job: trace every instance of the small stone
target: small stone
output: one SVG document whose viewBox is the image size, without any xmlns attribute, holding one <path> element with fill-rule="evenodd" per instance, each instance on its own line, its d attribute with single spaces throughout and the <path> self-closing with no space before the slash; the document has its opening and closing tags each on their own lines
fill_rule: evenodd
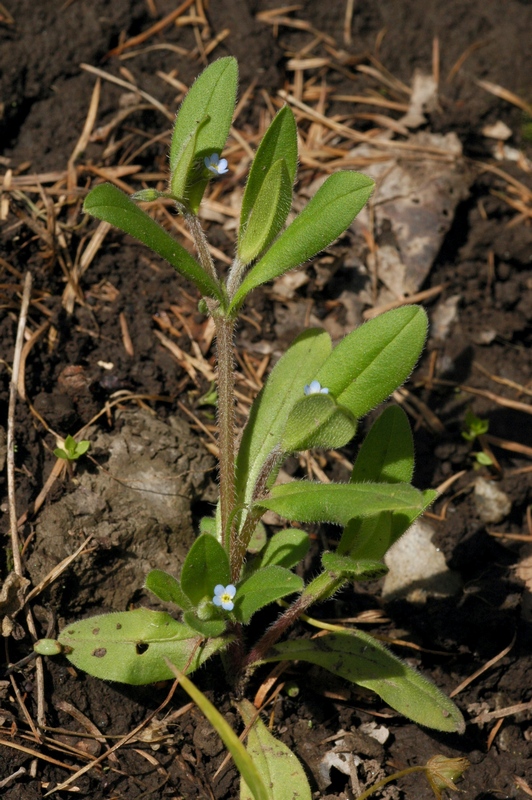
<svg viewBox="0 0 532 800">
<path fill-rule="evenodd" d="M 389 569 L 384 581 L 382 592 L 383 599 L 387 601 L 398 599 L 405 599 L 413 603 L 425 603 L 428 597 L 447 597 L 455 595 L 461 587 L 461 581 L 459 575 L 448 568 L 443 553 L 431 542 L 435 531 L 426 521 L 422 520 L 415 523 L 388 551 L 384 560 Z"/>
<path fill-rule="evenodd" d="M 506 493 L 499 489 L 495 482 L 478 477 L 475 483 L 474 495 L 474 499 L 477 512 L 481 520 L 485 523 L 494 524 L 499 523 L 510 513 L 511 507 L 511 502 Z"/>
</svg>

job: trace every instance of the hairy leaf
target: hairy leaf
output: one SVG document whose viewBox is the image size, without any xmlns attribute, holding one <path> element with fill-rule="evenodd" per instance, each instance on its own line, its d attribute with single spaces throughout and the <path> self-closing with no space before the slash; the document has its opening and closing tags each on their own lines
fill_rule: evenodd
<svg viewBox="0 0 532 800">
<path fill-rule="evenodd" d="M 413 439 L 408 419 L 404 411 L 398 406 L 390 406 L 381 414 L 372 426 L 363 443 L 358 453 L 350 479 L 351 483 L 376 482 L 411 482 L 414 470 L 414 448 Z"/>
<path fill-rule="evenodd" d="M 215 537 L 205 532 L 197 538 L 188 553 L 182 568 L 181 579 L 181 588 L 196 607 L 205 598 L 212 599 L 215 586 L 219 584 L 226 585 L 230 580 L 230 569 L 228 556 L 225 550 Z"/>
<path fill-rule="evenodd" d="M 303 588 L 303 579 L 281 566 L 266 566 L 253 573 L 238 585 L 235 599 L 234 614 L 237 620 L 245 624 L 249 622 L 254 613 L 264 606 L 268 605 L 276 600 L 296 592 L 300 592 Z"/>
<path fill-rule="evenodd" d="M 329 336 L 324 330 L 310 329 L 298 336 L 278 362 L 268 378 L 264 387 L 253 403 L 240 445 L 236 463 L 236 482 L 238 503 L 247 503 L 251 501 L 256 482 L 269 455 L 279 447 L 284 428 L 291 410 L 298 400 L 304 396 L 304 388 L 324 362 L 331 351 L 331 341 Z"/>
<path fill-rule="evenodd" d="M 254 260 L 278 234 L 282 227 L 290 210 L 292 195 L 292 182 L 284 159 L 279 159 L 271 167 L 267 173 L 246 222 L 245 226 L 241 227 L 238 246 L 238 256 L 243 264 L 247 264 Z"/>
<path fill-rule="evenodd" d="M 273 535 L 267 543 L 262 555 L 261 566 L 275 565 L 290 569 L 302 561 L 305 557 L 308 551 L 310 543 L 308 533 L 304 530 L 293 528 L 289 528 L 278 532 Z"/>
<path fill-rule="evenodd" d="M 344 338 L 334 349 L 327 360 L 315 376 L 322 386 L 328 387 L 330 392 L 339 404 L 348 408 L 355 418 L 359 418 L 385 399 L 406 380 L 414 367 L 423 348 L 427 332 L 427 315 L 420 306 L 405 306 L 385 313 L 362 325 Z"/>
<path fill-rule="evenodd" d="M 333 397 L 327 394 L 313 394 L 301 398 L 294 406 L 288 418 L 281 442 L 283 452 L 290 453 L 313 448 L 338 448 L 343 446 L 355 436 L 357 422 L 349 410 L 338 406 Z"/>
<path fill-rule="evenodd" d="M 322 555 L 322 564 L 324 569 L 330 572 L 341 574 L 347 574 L 355 580 L 372 580 L 380 578 L 388 572 L 388 567 L 383 563 L 379 561 L 366 559 L 354 559 L 348 556 L 343 556 L 336 553 L 324 552 Z"/>
<path fill-rule="evenodd" d="M 175 121 L 170 152 L 170 162 L 171 186 L 175 183 L 191 210 L 196 212 L 209 179 L 202 175 L 204 157 L 221 153 L 225 145 L 230 128 L 235 105 L 238 79 L 238 64 L 232 56 L 216 60 L 202 72 L 191 87 L 180 108 Z M 185 148 L 193 141 L 192 152 L 187 152 Z"/>
<path fill-rule="evenodd" d="M 433 684 L 395 656 L 374 638 L 360 631 L 355 631 L 348 633 L 332 633 L 314 640 L 298 640 L 288 641 L 273 647 L 264 661 L 271 662 L 289 660 L 303 660 L 322 667 L 341 677 L 375 692 L 390 706 L 418 724 L 446 732 L 464 732 L 465 726 L 463 718 L 456 705 Z"/>
<path fill-rule="evenodd" d="M 355 172 L 344 171 L 330 175 L 307 205 L 294 221 L 279 237 L 269 250 L 250 271 L 239 288 L 230 306 L 230 310 L 236 311 L 248 293 L 258 286 L 279 276 L 310 259 L 330 244 L 346 230 L 369 198 L 375 184 L 370 178 Z"/>
<path fill-rule="evenodd" d="M 143 243 L 173 266 L 181 275 L 193 282 L 202 294 L 222 301 L 221 290 L 217 283 L 206 273 L 198 262 L 168 233 L 155 222 L 147 213 L 142 210 L 124 193 L 111 184 L 102 184 L 94 188 L 87 196 L 84 203 L 84 211 L 100 219 L 108 222 Z"/>
<path fill-rule="evenodd" d="M 410 512 L 423 510 L 423 494 L 408 484 L 323 484 L 300 481 L 295 481 L 290 483 L 278 485 L 272 489 L 270 498 L 256 502 L 256 506 L 274 511 L 290 521 L 311 522 L 327 521 L 345 526 L 353 518 L 373 516 L 383 510 L 393 510 Z"/>
<path fill-rule="evenodd" d="M 245 725 L 249 726 L 253 722 L 247 737 L 246 749 L 263 780 L 265 786 L 269 788 L 269 800 L 311 800 L 312 794 L 303 768 L 295 755 L 288 747 L 273 736 L 256 713 L 254 706 L 248 701 L 244 699 L 236 704 L 240 712 Z M 254 795 L 250 790 L 244 778 L 241 779 L 240 800 L 253 800 Z"/>
<path fill-rule="evenodd" d="M 183 591 L 180 583 L 174 576 L 162 570 L 157 569 L 153 569 L 148 574 L 145 580 L 145 587 L 149 590 L 164 602 L 170 602 L 176 604 L 180 609 L 185 610 L 191 608 L 191 603 L 189 599 Z"/>
<path fill-rule="evenodd" d="M 231 641 L 231 637 L 212 639 L 204 644 L 197 633 L 186 625 L 176 621 L 168 613 L 140 608 L 135 610 L 100 615 L 72 623 L 62 630 L 58 638 L 69 661 L 77 668 L 81 669 L 98 678 L 136 685 L 148 684 L 171 678 L 173 674 L 164 661 L 166 656 L 182 669 L 191 672 L 198 668 L 214 653 L 224 648 Z"/>
</svg>

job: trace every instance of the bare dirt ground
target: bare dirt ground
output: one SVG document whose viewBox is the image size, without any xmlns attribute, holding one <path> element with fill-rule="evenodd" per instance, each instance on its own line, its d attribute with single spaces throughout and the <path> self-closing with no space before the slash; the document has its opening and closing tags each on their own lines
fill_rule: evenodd
<svg viewBox="0 0 532 800">
<path fill-rule="evenodd" d="M 405 390 L 396 397 L 412 417 L 418 458 L 416 486 L 442 488 L 442 496 L 427 517 L 434 541 L 458 579 L 458 593 L 446 597 L 422 589 L 415 598 L 384 602 L 380 583 L 358 587 L 318 610 L 321 617 L 365 618 L 364 628 L 395 643 L 394 650 L 428 675 L 457 701 L 468 721 L 465 736 L 447 737 L 417 728 L 371 697 L 300 664 L 288 675 L 299 687 L 297 698 L 280 693 L 269 708 L 275 732 L 301 757 L 317 797 L 352 798 L 380 774 L 423 763 L 434 754 L 465 755 L 472 763 L 460 786 L 468 800 L 532 795 L 532 519 L 531 515 L 532 101 L 530 46 L 532 7 L 527 0 L 451 2 L 396 0 L 310 2 L 281 9 L 269 0 L 198 0 L 178 6 L 168 0 L 41 0 L 5 0 L 0 6 L 0 315 L 2 419 L 7 419 L 10 373 L 25 274 L 31 272 L 33 283 L 22 363 L 24 380 L 15 415 L 17 508 L 25 574 L 36 586 L 59 562 L 92 537 L 71 565 L 31 602 L 39 636 L 76 617 L 148 602 L 140 589 L 146 571 L 156 566 L 176 571 L 200 517 L 215 499 L 215 434 L 213 408 L 200 404 L 213 379 L 212 331 L 188 286 L 139 244 L 82 216 L 81 203 L 89 188 L 107 179 L 129 192 L 164 184 L 171 121 L 185 90 L 207 61 L 231 53 L 241 62 L 240 104 L 226 153 L 232 171 L 211 190 L 204 217 L 220 265 L 230 257 L 245 170 L 273 111 L 289 101 L 301 127 L 300 172 L 293 208 L 300 208 L 323 175 L 340 168 L 356 168 L 377 177 L 379 185 L 371 215 L 362 215 L 345 236 L 311 265 L 253 294 L 238 335 L 241 423 L 257 386 L 283 349 L 307 325 L 323 326 L 337 339 L 376 311 L 411 298 L 424 304 L 433 324 L 425 355 Z M 39 689 L 34 662 L 0 678 L 0 784 L 5 800 L 37 800 L 146 719 L 168 693 L 168 687 L 132 688 L 98 682 L 57 659 L 45 663 L 46 730 L 35 729 Z M 166 709 L 110 758 L 72 781 L 79 797 L 90 798 L 237 798 L 238 776 L 231 764 L 213 778 L 226 753 L 197 710 L 178 692 Z M 74 474 L 55 473 L 41 504 L 40 494 L 54 468 L 56 439 L 83 430 L 93 446 Z M 26 657 L 32 647 L 23 612 L 3 625 L 6 665 Z M 288 469 L 346 477 L 342 463 L 318 453 L 289 464 Z M 237 725 L 216 665 L 198 675 L 199 683 Z M 333 748 L 361 757 L 355 776 L 333 768 L 328 779 L 320 765 Z M 471 445 L 461 437 L 467 408 L 490 423 L 488 433 Z M 416 775 L 387 796 L 424 799 L 433 795 Z M 0 576 L 3 582 L 13 565 L 6 513 Z M 499 510 L 487 509 L 478 478 L 501 492 Z M 186 243 L 179 221 L 160 205 L 156 217 Z M 362 726 L 375 721 L 389 730 L 382 745 Z M 5 472 L 0 475 L 2 510 L 8 511 Z M 482 449 L 492 466 L 480 466 L 473 455 Z M 341 455 L 352 461 L 359 439 Z M 316 553 L 323 532 L 313 531 Z M 266 674 L 258 674 L 250 697 Z"/>
</svg>

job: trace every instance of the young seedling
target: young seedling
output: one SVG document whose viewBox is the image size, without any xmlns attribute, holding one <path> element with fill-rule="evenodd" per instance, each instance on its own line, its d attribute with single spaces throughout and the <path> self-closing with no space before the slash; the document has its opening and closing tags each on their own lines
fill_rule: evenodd
<svg viewBox="0 0 532 800">
<path fill-rule="evenodd" d="M 57 637 L 63 652 L 75 666 L 101 678 L 132 684 L 151 683 L 194 671 L 215 653 L 221 654 L 229 683 L 242 685 L 253 670 L 269 661 L 304 660 L 376 692 L 392 707 L 418 723 L 445 732 L 463 731 L 464 720 L 453 702 L 371 636 L 356 630 L 336 631 L 316 640 L 280 638 L 313 604 L 328 598 L 351 582 L 372 579 L 386 573 L 383 558 L 387 550 L 433 501 L 437 493 L 413 488 L 414 450 L 408 419 L 400 407 L 386 407 L 361 446 L 348 483 L 323 483 L 299 480 L 276 486 L 276 478 L 285 457 L 309 448 L 341 448 L 356 435 L 358 420 L 386 399 L 408 378 L 424 346 L 428 320 L 422 307 L 405 306 L 383 314 L 350 333 L 334 348 L 325 329 L 303 330 L 279 360 L 253 404 L 239 445 L 235 438 L 234 335 L 243 303 L 255 288 L 299 266 L 328 246 L 349 227 L 372 193 L 373 181 L 360 173 L 344 171 L 331 174 L 294 221 L 285 228 L 297 167 L 297 135 L 294 115 L 286 105 L 271 122 L 254 157 L 243 196 L 235 258 L 224 281 L 217 272 L 197 212 L 209 181 L 219 179 L 229 168 L 222 154 L 231 123 L 237 90 L 237 63 L 231 56 L 212 63 L 193 84 L 178 113 L 172 136 L 168 192 L 145 189 L 131 198 L 109 183 L 95 187 L 85 199 L 85 211 L 135 237 L 169 262 L 202 296 L 200 308 L 214 320 L 218 365 L 217 394 L 220 498 L 214 516 L 201 522 L 200 533 L 186 557 L 179 577 L 154 569 L 147 576 L 145 586 L 161 600 L 175 605 L 180 621 L 165 612 L 139 608 L 70 623 Z M 291 523 L 334 523 L 343 529 L 335 551 L 322 553 L 322 570 L 307 582 L 292 570 L 304 560 L 310 543 L 304 530 L 289 527 L 267 538 L 260 519 L 270 509 Z M 136 203 L 171 197 L 189 227 L 197 253 L 196 259 Z M 291 598 L 285 610 L 266 631 L 246 630 L 259 610 L 284 598 Z M 274 787 L 268 777 L 273 757 L 266 745 L 259 760 L 269 798 L 288 798 L 287 781 Z M 242 798 L 265 796 L 248 771 Z M 55 652 L 47 639 L 36 645 L 38 652 Z M 310 797 L 310 789 L 301 785 L 300 797 Z M 250 708 L 241 704 L 240 711 L 246 721 Z"/>
<path fill-rule="evenodd" d="M 90 449 L 90 441 L 84 440 L 78 442 L 69 434 L 64 441 L 64 448 L 56 447 L 53 452 L 57 458 L 70 462 L 76 461 Z"/>
<path fill-rule="evenodd" d="M 488 432 L 489 428 L 489 420 L 477 417 L 469 408 L 466 413 L 464 423 L 466 429 L 462 432 L 462 436 L 467 442 L 474 443 L 477 438 L 482 446 L 482 436 Z M 483 466 L 493 466 L 493 461 L 490 455 L 483 448 L 478 451 L 474 451 L 473 455 L 478 465 Z"/>
</svg>

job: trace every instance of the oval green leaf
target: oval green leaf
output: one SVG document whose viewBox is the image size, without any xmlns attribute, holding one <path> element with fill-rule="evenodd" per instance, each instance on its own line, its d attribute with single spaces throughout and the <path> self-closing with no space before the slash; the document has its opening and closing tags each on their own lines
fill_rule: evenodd
<svg viewBox="0 0 532 800">
<path fill-rule="evenodd" d="M 424 346 L 428 326 L 426 314 L 422 307 L 413 305 L 399 308 L 385 313 L 362 325 L 344 338 L 335 348 L 315 377 L 322 386 L 326 386 L 339 404 L 347 408 L 358 419 L 385 399 L 406 380 L 412 371 Z"/>
<path fill-rule="evenodd" d="M 235 294 L 230 307 L 230 311 L 236 312 L 248 293 L 258 286 L 281 275 L 311 258 L 329 245 L 345 231 L 362 208 L 373 191 L 374 183 L 371 179 L 359 173 L 343 171 L 330 175 L 307 205 L 290 226 L 285 230 L 268 251 L 250 271 Z"/>
<path fill-rule="evenodd" d="M 68 660 L 76 667 L 96 677 L 106 680 L 112 680 L 132 685 L 142 685 L 172 678 L 173 674 L 163 659 L 168 658 L 182 669 L 192 672 L 204 663 L 211 655 L 227 646 L 231 638 L 211 639 L 205 644 L 194 630 L 174 620 L 168 613 L 141 608 L 137 610 L 100 615 L 72 623 L 62 630 L 58 639 Z"/>
<path fill-rule="evenodd" d="M 238 621 L 247 624 L 256 611 L 287 595 L 302 591 L 304 583 L 301 578 L 283 567 L 277 566 L 267 566 L 258 570 L 238 584 L 233 613 Z"/>
<path fill-rule="evenodd" d="M 301 398 L 294 406 L 288 418 L 281 442 L 283 452 L 290 453 L 313 448 L 338 448 L 343 446 L 353 438 L 356 432 L 357 422 L 348 409 L 343 409 L 338 406 L 332 396 L 327 394 L 316 394 Z"/>
<path fill-rule="evenodd" d="M 404 411 L 398 406 L 389 406 L 375 421 L 361 446 L 354 465 L 350 480 L 353 483 L 376 482 L 385 482 L 389 483 L 402 482 L 409 483 L 412 479 L 414 468 L 414 443 L 408 419 Z"/>
<path fill-rule="evenodd" d="M 224 548 L 212 534 L 204 533 L 197 538 L 188 553 L 182 568 L 181 577 L 181 588 L 195 607 L 205 598 L 212 599 L 215 586 L 219 584 L 225 585 L 230 582 L 230 569 L 228 556 Z"/>
</svg>

